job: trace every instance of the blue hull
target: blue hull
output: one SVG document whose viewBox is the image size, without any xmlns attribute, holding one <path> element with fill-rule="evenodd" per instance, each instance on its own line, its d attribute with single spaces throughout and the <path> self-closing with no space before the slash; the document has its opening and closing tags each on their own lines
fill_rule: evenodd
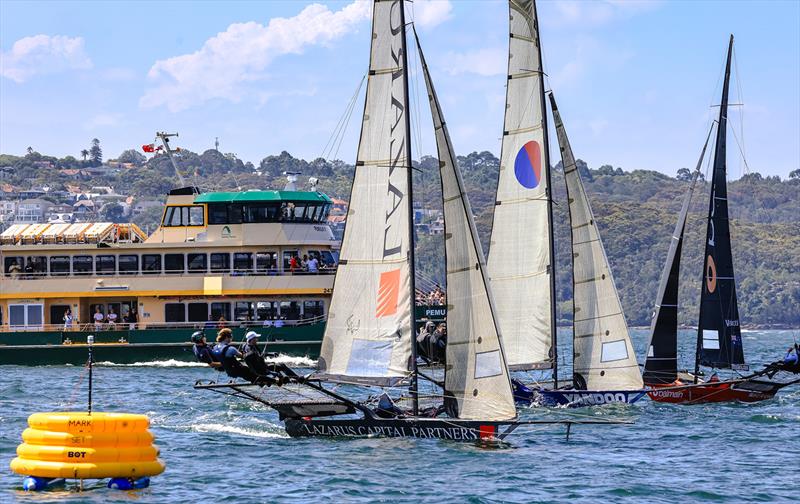
<svg viewBox="0 0 800 504">
<path fill-rule="evenodd" d="M 633 404 L 646 395 L 646 390 L 622 391 L 597 391 L 575 390 L 550 390 L 538 389 L 532 403 L 542 406 L 553 407 L 559 406 L 564 407 L 582 407 L 618 403 Z"/>
</svg>

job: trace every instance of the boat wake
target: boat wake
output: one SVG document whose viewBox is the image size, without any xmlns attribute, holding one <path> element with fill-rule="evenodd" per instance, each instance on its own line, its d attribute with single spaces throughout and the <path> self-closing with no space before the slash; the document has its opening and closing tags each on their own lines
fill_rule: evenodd
<svg viewBox="0 0 800 504">
<path fill-rule="evenodd" d="M 251 429 L 222 424 L 210 423 L 212 424 L 203 424 L 192 426 L 191 430 L 195 432 L 206 433 L 225 433 L 258 438 L 288 438 L 289 436 L 284 432 L 280 433 L 261 430 Z M 271 424 L 270 426 L 277 428 Z"/>
<path fill-rule="evenodd" d="M 94 363 L 95 366 L 112 367 L 208 367 L 207 364 L 199 362 L 190 362 L 173 359 L 166 360 L 160 361 L 138 362 L 124 364 L 122 363 L 115 363 L 107 361 L 98 362 Z"/>
<path fill-rule="evenodd" d="M 297 357 L 280 354 L 276 357 L 267 359 L 267 362 L 281 364 L 285 364 L 291 367 L 310 368 L 315 368 L 317 365 L 317 360 L 306 357 Z"/>
</svg>

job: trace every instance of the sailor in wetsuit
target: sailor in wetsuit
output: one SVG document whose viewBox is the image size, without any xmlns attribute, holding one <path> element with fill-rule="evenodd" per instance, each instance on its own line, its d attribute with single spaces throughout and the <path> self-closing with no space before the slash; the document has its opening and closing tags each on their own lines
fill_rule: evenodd
<svg viewBox="0 0 800 504">
<path fill-rule="evenodd" d="M 248 331 L 245 336 L 245 343 L 241 346 L 240 351 L 244 356 L 244 360 L 248 367 L 260 375 L 267 375 L 268 373 L 267 366 L 258 346 L 258 339 L 261 335 L 253 331 Z"/>
<path fill-rule="evenodd" d="M 203 362 L 215 368 L 219 371 L 222 371 L 222 363 L 216 360 L 215 359 L 210 346 L 207 343 L 205 335 L 202 331 L 197 331 L 192 334 L 191 339 L 193 346 L 193 352 L 199 362 Z"/>
<path fill-rule="evenodd" d="M 241 378 L 256 384 L 265 385 L 271 385 L 276 381 L 266 376 L 262 376 L 252 370 L 239 362 L 238 358 L 243 356 L 232 344 L 232 331 L 228 328 L 224 328 L 219 331 L 216 339 L 217 343 L 213 349 L 212 354 L 216 360 L 220 361 L 226 373 L 233 378 Z"/>
</svg>

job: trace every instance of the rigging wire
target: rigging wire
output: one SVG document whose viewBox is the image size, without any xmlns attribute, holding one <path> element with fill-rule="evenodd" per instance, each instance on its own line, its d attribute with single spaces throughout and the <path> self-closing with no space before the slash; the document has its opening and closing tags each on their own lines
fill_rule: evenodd
<svg viewBox="0 0 800 504">
<path fill-rule="evenodd" d="M 749 166 L 747 162 L 744 145 L 744 106 L 742 106 L 738 113 L 741 141 L 740 145 L 738 138 L 737 141 L 741 155 L 740 162 L 740 173 L 742 176 L 750 172 Z M 738 101 L 740 104 L 744 104 L 743 92 L 738 65 L 737 53 L 735 45 L 733 51 L 734 72 L 736 79 L 736 84 Z M 735 138 L 736 136 L 735 129 L 732 129 Z"/>
<path fill-rule="evenodd" d="M 325 159 L 336 159 L 348 127 L 359 96 L 365 80 L 368 74 L 364 73 L 361 77 L 355 91 L 348 102 L 345 109 L 334 128 L 319 157 Z"/>
</svg>

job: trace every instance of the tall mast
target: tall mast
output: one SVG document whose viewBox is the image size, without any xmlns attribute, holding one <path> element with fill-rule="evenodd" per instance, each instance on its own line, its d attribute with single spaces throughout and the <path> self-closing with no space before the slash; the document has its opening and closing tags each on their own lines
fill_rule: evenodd
<svg viewBox="0 0 800 504">
<path fill-rule="evenodd" d="M 413 415 L 417 416 L 419 411 L 417 351 L 415 332 L 416 328 L 416 306 L 415 269 L 415 241 L 413 199 L 413 164 L 411 150 L 411 139 L 410 112 L 408 108 L 409 100 L 408 67 L 406 29 L 404 0 L 400 0 L 400 11 L 402 35 L 402 71 L 404 72 L 403 87 L 406 110 L 405 114 L 407 175 L 408 197 L 408 238 L 409 242 L 408 249 L 410 276 L 410 293 L 411 319 L 411 352 L 412 372 L 410 390 L 413 407 Z"/>
<path fill-rule="evenodd" d="M 553 213 L 553 196 L 551 176 L 551 168 L 549 154 L 549 140 L 543 75 L 541 71 L 543 64 L 541 49 L 541 43 L 536 4 L 534 0 L 533 4 L 534 24 L 536 43 L 540 65 L 540 103 L 543 122 L 543 162 L 545 167 L 547 186 L 546 190 L 547 202 L 547 214 L 549 242 L 550 266 L 550 304 L 551 316 L 550 320 L 553 364 L 552 373 L 554 384 L 554 388 L 558 388 L 558 345 L 556 316 L 556 271 L 555 264 L 556 258 L 554 244 Z"/>
<path fill-rule="evenodd" d="M 740 327 L 731 248 L 727 194 L 726 165 L 726 139 L 730 76 L 734 36 L 730 35 L 718 123 L 709 207 L 699 319 L 695 368 L 695 382 L 701 364 L 717 368 L 745 368 Z"/>
</svg>

